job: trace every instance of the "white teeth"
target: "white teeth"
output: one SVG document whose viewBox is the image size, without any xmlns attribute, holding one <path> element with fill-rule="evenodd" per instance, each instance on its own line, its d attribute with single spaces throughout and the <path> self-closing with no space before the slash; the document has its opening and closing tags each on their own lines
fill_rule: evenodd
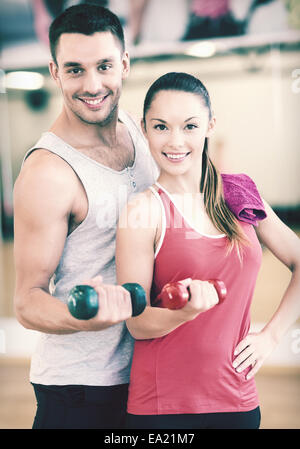
<svg viewBox="0 0 300 449">
<path fill-rule="evenodd" d="M 87 103 L 88 104 L 92 105 L 96 105 L 101 103 L 105 97 L 102 97 L 102 98 L 95 100 L 88 100 L 84 99 L 83 101 Z"/>
<path fill-rule="evenodd" d="M 90 101 L 86 100 L 84 101 L 87 103 L 93 105 L 99 104 L 102 100 L 102 99 L 98 100 L 88 100 Z"/>
<path fill-rule="evenodd" d="M 189 153 L 178 154 L 174 155 L 176 154 L 171 154 L 165 153 L 168 158 L 173 159 L 180 159 L 186 156 Z"/>
</svg>

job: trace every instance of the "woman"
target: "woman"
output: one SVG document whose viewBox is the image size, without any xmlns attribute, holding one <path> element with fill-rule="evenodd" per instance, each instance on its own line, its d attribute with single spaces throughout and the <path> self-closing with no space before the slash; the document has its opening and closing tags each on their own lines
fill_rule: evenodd
<svg viewBox="0 0 300 449">
<path fill-rule="evenodd" d="M 132 366 L 128 405 L 128 427 L 133 428 L 258 428 L 260 423 L 260 411 L 254 376 L 290 325 L 296 320 L 299 313 L 300 279 L 300 245 L 298 237 L 280 221 L 267 203 L 261 199 L 253 181 L 246 175 L 219 175 L 208 155 L 208 139 L 214 131 L 215 123 L 207 90 L 199 80 L 185 73 L 169 73 L 158 79 L 150 88 L 145 99 L 142 126 L 153 157 L 160 168 L 160 175 L 156 184 L 130 201 L 121 215 L 117 235 L 116 259 L 118 283 L 139 282 L 146 290 L 148 305 L 142 314 L 127 321 L 128 330 L 136 340 Z M 256 334 L 249 333 L 250 321 L 249 311 L 262 256 L 259 240 L 275 254 L 294 274 L 278 309 L 262 331 Z M 181 310 L 167 310 L 156 299 L 165 283 L 181 281 L 190 289 L 190 301 Z M 221 279 L 227 287 L 227 298 L 219 303 L 217 294 L 209 279 Z"/>
</svg>

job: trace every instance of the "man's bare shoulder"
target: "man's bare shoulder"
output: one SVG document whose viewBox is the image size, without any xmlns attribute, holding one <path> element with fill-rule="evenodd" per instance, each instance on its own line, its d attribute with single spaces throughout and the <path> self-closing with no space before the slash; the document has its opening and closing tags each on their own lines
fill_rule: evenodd
<svg viewBox="0 0 300 449">
<path fill-rule="evenodd" d="M 28 156 L 24 163 L 20 174 L 23 175 L 24 173 L 31 172 L 31 174 L 38 175 L 40 170 L 44 176 L 47 173 L 51 174 L 56 171 L 58 175 L 63 174 L 67 175 L 69 172 L 70 174 L 74 173 L 70 165 L 59 156 L 52 152 L 48 150 L 40 148 L 34 151 Z"/>
<path fill-rule="evenodd" d="M 14 190 L 14 196 L 16 201 L 19 197 L 25 202 L 32 205 L 39 204 L 43 201 L 48 203 L 49 207 L 51 203 L 56 203 L 58 207 L 66 207 L 68 210 L 72 204 L 78 188 L 78 180 L 76 175 L 72 168 L 63 159 L 51 152 L 43 149 L 40 149 L 33 152 L 26 160 L 15 183 Z"/>
<path fill-rule="evenodd" d="M 31 184 L 35 184 L 36 182 L 40 182 L 45 185 L 47 181 L 57 185 L 65 186 L 71 187 L 70 182 L 76 183 L 76 175 L 70 165 L 59 156 L 45 149 L 34 150 L 25 161 L 17 179 L 18 182 L 25 182 Z"/>
</svg>

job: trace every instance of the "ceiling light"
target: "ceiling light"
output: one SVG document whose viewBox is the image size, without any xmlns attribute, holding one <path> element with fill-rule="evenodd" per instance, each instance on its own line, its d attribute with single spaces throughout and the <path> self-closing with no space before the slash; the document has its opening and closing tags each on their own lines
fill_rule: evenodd
<svg viewBox="0 0 300 449">
<path fill-rule="evenodd" d="M 187 49 L 186 54 L 197 57 L 208 57 L 213 56 L 216 52 L 216 47 L 214 43 L 213 42 L 203 41 L 204 42 L 199 42 L 192 45 L 192 46 Z"/>
<path fill-rule="evenodd" d="M 15 72 L 10 72 L 5 75 L 5 87 L 10 89 L 14 89 L 33 90 L 40 89 L 44 84 L 44 78 L 41 74 L 36 72 L 22 71 L 17 71 Z"/>
</svg>

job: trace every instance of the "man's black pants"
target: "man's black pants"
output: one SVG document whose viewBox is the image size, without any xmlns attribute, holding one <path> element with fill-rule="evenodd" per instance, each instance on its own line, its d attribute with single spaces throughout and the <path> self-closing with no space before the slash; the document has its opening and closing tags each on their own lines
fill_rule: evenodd
<svg viewBox="0 0 300 449">
<path fill-rule="evenodd" d="M 33 425 L 33 429 L 120 429 L 124 428 L 126 416 L 126 409 L 128 393 L 128 384 L 112 386 L 84 386 L 78 385 L 56 386 L 52 386 L 32 384 L 34 389 L 37 401 L 37 411 Z"/>
</svg>

